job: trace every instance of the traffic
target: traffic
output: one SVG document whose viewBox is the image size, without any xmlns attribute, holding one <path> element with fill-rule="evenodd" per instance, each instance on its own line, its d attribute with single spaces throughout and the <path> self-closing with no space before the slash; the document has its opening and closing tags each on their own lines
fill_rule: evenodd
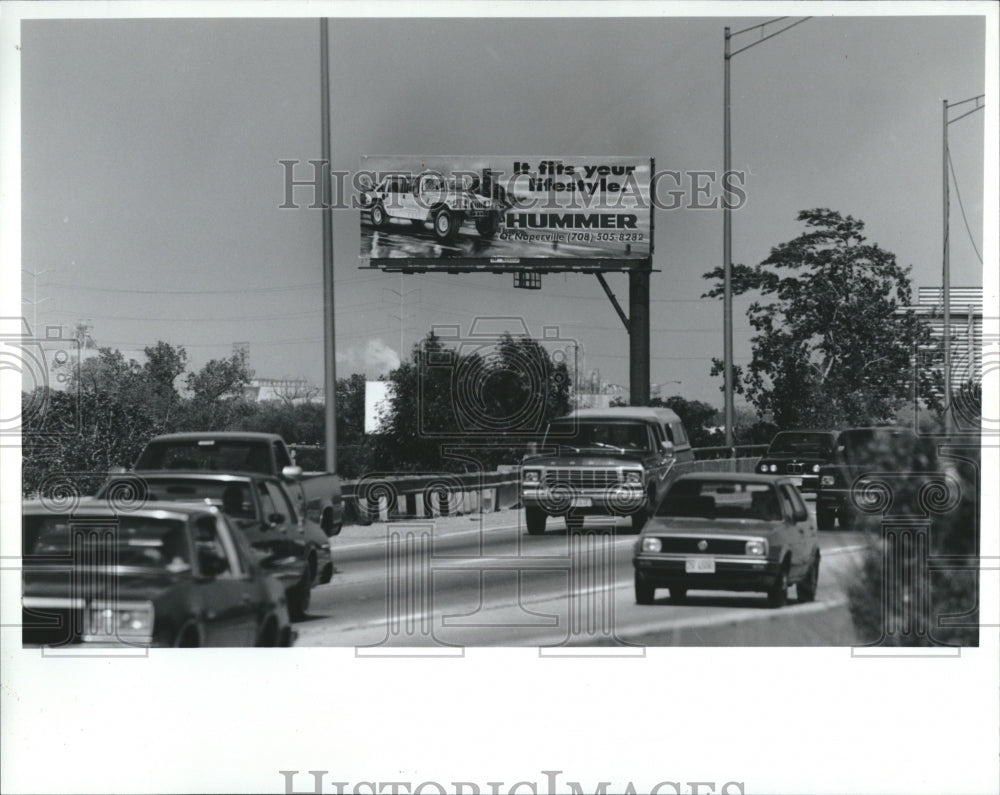
<svg viewBox="0 0 1000 795">
<path fill-rule="evenodd" d="M 709 623 L 733 611 L 801 607 L 822 599 L 821 560 L 833 554 L 839 571 L 823 605 L 842 604 L 848 561 L 869 542 L 862 523 L 887 505 L 871 473 L 903 468 L 914 488 L 891 495 L 899 502 L 914 496 L 928 478 L 958 489 L 941 460 L 908 429 L 888 427 L 780 432 L 760 459 L 697 460 L 679 415 L 662 407 L 576 410 L 549 423 L 516 469 L 514 499 L 486 501 L 483 479 L 475 509 L 450 510 L 447 492 L 441 501 L 424 500 L 422 517 L 408 515 L 403 499 L 369 514 L 356 484 L 344 483 L 334 473 L 304 473 L 279 435 L 256 433 L 188 433 L 154 437 L 142 451 L 132 471 L 112 472 L 96 492 L 70 511 L 45 500 L 25 501 L 23 511 L 23 642 L 29 645 L 216 646 L 379 645 L 388 639 L 408 645 L 529 644 L 623 644 L 640 629 L 665 631 L 686 607 Z M 584 594 L 596 631 L 574 634 L 574 602 Z M 439 478 L 431 488 L 446 490 L 447 479 Z M 351 532 L 340 535 L 349 514 Z"/>
</svg>

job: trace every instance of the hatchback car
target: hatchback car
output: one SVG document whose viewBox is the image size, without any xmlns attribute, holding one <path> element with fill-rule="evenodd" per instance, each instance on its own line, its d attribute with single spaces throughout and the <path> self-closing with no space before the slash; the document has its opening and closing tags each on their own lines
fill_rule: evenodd
<svg viewBox="0 0 1000 795">
<path fill-rule="evenodd" d="M 788 586 L 795 584 L 800 603 L 815 599 L 820 561 L 817 530 L 799 491 L 788 478 L 751 474 L 707 473 L 682 474 L 674 483 L 635 543 L 633 553 L 635 599 L 638 604 L 653 604 L 656 588 L 669 588 L 671 600 L 682 601 L 690 590 L 765 591 L 772 608 L 786 604 Z"/>
<path fill-rule="evenodd" d="M 206 505 L 176 504 L 121 512 L 89 501 L 71 513 L 53 511 L 40 502 L 26 502 L 23 508 L 22 643 L 61 646 L 79 643 L 106 646 L 290 646 L 293 638 L 283 586 L 258 566 L 247 543 L 220 510 Z"/>
</svg>

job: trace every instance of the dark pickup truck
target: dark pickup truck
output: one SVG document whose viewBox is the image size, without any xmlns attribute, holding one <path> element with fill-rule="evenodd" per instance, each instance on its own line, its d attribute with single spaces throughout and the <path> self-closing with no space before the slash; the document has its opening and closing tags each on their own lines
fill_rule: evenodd
<svg viewBox="0 0 1000 795">
<path fill-rule="evenodd" d="M 134 468 L 137 473 L 160 471 L 206 472 L 263 474 L 281 478 L 297 503 L 298 511 L 308 519 L 318 523 L 327 536 L 339 535 L 343 522 L 343 501 L 339 476 L 335 473 L 305 472 L 294 463 L 294 459 L 281 436 L 275 434 L 242 432 L 193 432 L 162 435 L 152 438 L 140 455 Z"/>
</svg>

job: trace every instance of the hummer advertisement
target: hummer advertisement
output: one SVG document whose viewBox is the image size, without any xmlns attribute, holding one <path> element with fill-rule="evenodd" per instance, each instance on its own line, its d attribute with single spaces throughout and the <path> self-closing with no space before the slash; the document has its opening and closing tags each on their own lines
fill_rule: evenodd
<svg viewBox="0 0 1000 795">
<path fill-rule="evenodd" d="M 649 265 L 653 248 L 653 225 L 650 190 L 653 160 L 618 156 L 533 157 L 517 156 L 475 157 L 363 156 L 359 176 L 361 213 L 361 256 L 372 267 L 409 266 L 422 270 L 451 270 L 460 264 L 464 270 L 550 270 L 631 269 Z"/>
</svg>

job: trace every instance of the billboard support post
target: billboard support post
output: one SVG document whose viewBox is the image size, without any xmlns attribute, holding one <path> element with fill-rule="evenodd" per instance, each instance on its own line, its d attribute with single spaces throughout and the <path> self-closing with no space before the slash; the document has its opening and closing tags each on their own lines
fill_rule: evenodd
<svg viewBox="0 0 1000 795">
<path fill-rule="evenodd" d="M 323 276 L 324 338 L 325 456 L 326 471 L 337 472 L 336 443 L 336 364 L 334 299 L 332 189 L 330 123 L 330 110 L 328 18 L 320 18 L 321 114 L 321 130 L 322 160 L 324 164 L 322 183 Z"/>
<path fill-rule="evenodd" d="M 650 350 L 649 285 L 651 269 L 629 271 L 629 319 L 628 323 L 630 354 L 630 404 L 634 406 L 647 406 L 650 399 Z"/>
</svg>

